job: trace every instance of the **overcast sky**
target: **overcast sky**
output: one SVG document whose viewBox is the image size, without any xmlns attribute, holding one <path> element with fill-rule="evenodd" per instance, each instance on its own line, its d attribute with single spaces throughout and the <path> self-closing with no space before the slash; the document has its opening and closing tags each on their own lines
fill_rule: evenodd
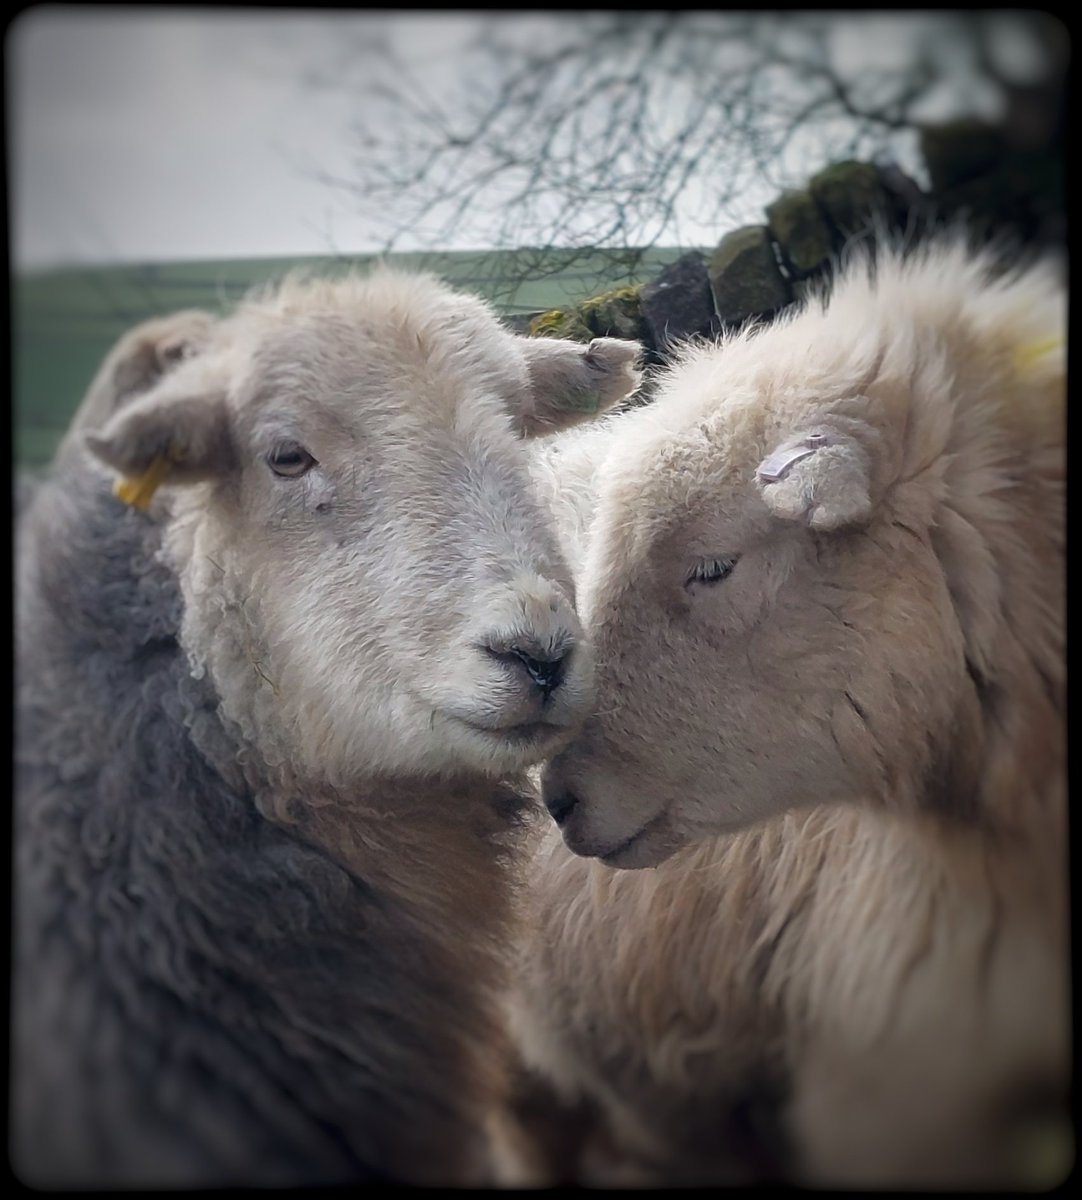
<svg viewBox="0 0 1082 1200">
<path fill-rule="evenodd" d="M 349 83 L 371 78 L 390 61 L 385 45 L 420 73 L 430 91 L 463 74 L 455 50 L 465 45 L 479 20 L 520 20 L 532 37 L 544 37 L 547 20 L 566 26 L 582 14 L 553 12 L 522 20 L 513 12 L 250 9 L 42 5 L 22 12 L 8 28 L 5 45 L 8 92 L 8 180 L 12 267 L 21 270 L 73 263 L 365 253 L 380 249 L 381 231 L 365 223 L 348 191 L 320 182 L 318 172 L 350 178 L 349 159 L 358 152 L 366 118 Z M 905 38 L 909 16 L 889 14 L 840 20 L 839 31 L 855 40 L 847 54 L 871 65 L 878 53 L 887 64 Z M 774 196 L 765 189 L 745 198 L 746 220 L 761 220 L 761 206 Z M 484 228 L 463 231 L 462 247 L 484 247 Z"/>
<path fill-rule="evenodd" d="M 13 268 L 22 269 L 72 262 L 182 259 L 364 252 L 379 248 L 373 235 L 351 210 L 350 199 L 314 179 L 316 169 L 335 170 L 349 149 L 349 127 L 358 117 L 347 90 L 309 88 L 304 81 L 348 53 L 353 69 L 362 69 L 366 54 L 376 53 L 383 29 L 417 55 L 437 46 L 443 55 L 470 26 L 465 15 L 403 12 L 389 18 L 362 11 L 305 12 L 47 5 L 24 11 L 9 28 L 6 44 L 10 107 L 8 161 Z"/>
</svg>

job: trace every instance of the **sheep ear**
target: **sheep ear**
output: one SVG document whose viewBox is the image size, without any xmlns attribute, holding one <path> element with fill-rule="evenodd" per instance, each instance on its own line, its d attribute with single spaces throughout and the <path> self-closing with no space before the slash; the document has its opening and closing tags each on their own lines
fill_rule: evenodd
<svg viewBox="0 0 1082 1200">
<path fill-rule="evenodd" d="M 184 360 L 201 352 L 209 339 L 216 318 L 201 310 L 185 310 L 165 317 L 153 318 L 130 329 L 112 347 L 92 381 L 69 427 L 70 432 L 102 427 L 112 414 L 155 386 Z"/>
<path fill-rule="evenodd" d="M 609 409 L 633 393 L 641 381 L 640 361 L 643 347 L 638 342 L 615 338 L 596 338 L 586 345 L 564 339 L 517 337 L 517 341 L 527 360 L 530 384 L 520 410 L 514 414 L 524 435 L 529 437 L 547 434 L 588 420 Z"/>
<path fill-rule="evenodd" d="M 864 522 L 871 513 L 868 454 L 854 439 L 823 430 L 814 429 L 783 442 L 758 465 L 757 476 L 765 502 L 780 518 L 803 521 L 814 530 L 827 531 Z"/>
<path fill-rule="evenodd" d="M 199 352 L 208 340 L 216 318 L 200 310 L 186 310 L 163 317 L 150 319 L 135 327 L 117 343 L 104 365 L 101 383 L 108 386 L 117 398 L 113 408 L 121 407 L 119 401 L 147 391 L 182 360 Z"/>
<path fill-rule="evenodd" d="M 160 483 L 193 483 L 222 475 L 237 464 L 224 391 L 194 392 L 172 386 L 169 379 L 164 384 L 115 414 L 100 431 L 86 434 L 86 446 L 99 458 L 123 476 L 115 490 L 119 497 L 136 508 L 145 508 Z"/>
</svg>

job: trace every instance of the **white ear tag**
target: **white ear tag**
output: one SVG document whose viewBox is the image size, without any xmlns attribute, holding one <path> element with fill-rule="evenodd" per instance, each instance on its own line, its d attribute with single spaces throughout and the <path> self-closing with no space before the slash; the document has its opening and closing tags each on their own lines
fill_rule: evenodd
<svg viewBox="0 0 1082 1200">
<path fill-rule="evenodd" d="M 809 456 L 828 443 L 828 435 L 821 433 L 811 433 L 800 439 L 797 443 L 780 448 L 763 460 L 757 468 L 757 477 L 764 482 L 773 482 L 783 478 L 795 463 Z"/>
</svg>

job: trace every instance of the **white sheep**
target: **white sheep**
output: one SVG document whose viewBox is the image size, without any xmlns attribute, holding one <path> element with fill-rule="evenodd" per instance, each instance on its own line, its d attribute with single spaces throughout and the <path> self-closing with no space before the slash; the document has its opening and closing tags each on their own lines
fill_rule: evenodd
<svg viewBox="0 0 1082 1200">
<path fill-rule="evenodd" d="M 36 1187 L 278 1186 L 376 1181 L 461 1184 L 494 1178 L 489 1131 L 505 1090 L 507 1036 L 499 1014 L 524 826 L 524 769 L 568 740 L 590 699 L 591 667 L 548 518 L 530 490 L 523 434 L 562 427 L 613 403 L 634 387 L 636 347 L 603 338 L 588 346 L 523 340 L 504 329 L 485 303 L 424 277 L 382 271 L 366 277 L 285 281 L 203 328 L 197 354 L 138 354 L 87 398 L 78 423 L 93 456 L 67 446 L 21 522 L 17 550 L 17 678 L 11 1162 L 22 1181 Z M 150 363 L 168 367 L 137 397 L 115 383 Z M 122 506 L 104 462 L 127 479 L 119 491 L 145 512 Z"/>
<path fill-rule="evenodd" d="M 585 1169 L 592 1181 L 728 1182 L 779 1178 L 820 1187 L 1034 1186 L 1058 1168 L 1036 1165 L 1025 1140 L 1048 1114 L 1063 1132 L 1070 1057 L 1064 723 L 1065 294 L 1056 273 L 1039 266 L 1011 270 L 949 238 L 908 254 L 891 248 L 847 266 L 830 294 L 767 326 L 687 349 L 663 378 L 656 403 L 548 443 L 537 470 L 558 516 L 598 674 L 596 713 L 544 771 L 544 797 L 556 821 L 530 873 L 537 925 L 526 945 L 517 1029 L 527 1059 L 567 1096 L 589 1096 L 604 1109 L 624 1163 Z"/>
</svg>

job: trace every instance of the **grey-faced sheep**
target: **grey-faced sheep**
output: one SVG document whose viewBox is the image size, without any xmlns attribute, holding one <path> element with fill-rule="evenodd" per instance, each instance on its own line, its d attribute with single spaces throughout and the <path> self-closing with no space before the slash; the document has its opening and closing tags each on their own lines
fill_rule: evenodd
<svg viewBox="0 0 1082 1200">
<path fill-rule="evenodd" d="M 515 338 L 481 301 L 426 278 L 383 271 L 368 277 L 285 282 L 208 327 L 197 353 L 176 361 L 135 399 L 115 388 L 83 406 L 88 454 L 66 449 L 35 496 L 18 533 L 15 880 L 11 1162 L 23 1181 L 39 1187 L 290 1185 L 357 1182 L 461 1183 L 491 1180 L 487 1128 L 504 1090 L 506 1035 L 499 1016 L 524 819 L 524 769 L 566 742 L 589 702 L 592 670 L 548 518 L 530 491 L 523 434 L 560 428 L 618 400 L 635 385 L 635 346 L 603 339 L 587 347 Z M 119 504 L 107 466 L 120 474 L 144 513 Z"/>
<path fill-rule="evenodd" d="M 828 297 L 768 326 L 688 349 L 666 375 L 654 404 L 552 442 L 538 462 L 573 565 L 580 615 L 596 655 L 597 709 L 575 740 L 544 769 L 544 795 L 555 822 L 530 876 L 537 925 L 525 949 L 517 1026 L 526 1057 L 569 1097 L 583 1094 L 602 1104 L 633 1178 L 689 1182 L 782 1178 L 817 1186 L 1030 1186 L 1042 1180 L 1026 1149 L 1027 1122 L 1042 1113 L 1063 1129 L 1070 1060 L 1064 723 L 1064 545 L 1065 295 L 1055 273 L 1037 265 L 1006 271 L 949 239 L 908 255 L 884 248 L 873 265 L 851 263 Z"/>
</svg>

